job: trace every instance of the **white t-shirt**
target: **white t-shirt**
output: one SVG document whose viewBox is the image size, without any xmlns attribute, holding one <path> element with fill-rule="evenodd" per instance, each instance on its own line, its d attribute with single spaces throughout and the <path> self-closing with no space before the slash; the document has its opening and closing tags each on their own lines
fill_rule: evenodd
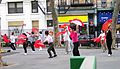
<svg viewBox="0 0 120 69">
<path fill-rule="evenodd" d="M 16 37 L 13 35 L 10 36 L 11 43 L 15 43 L 15 41 Z"/>
<path fill-rule="evenodd" d="M 63 35 L 64 42 L 65 41 L 70 41 L 70 36 L 69 38 L 70 34 L 69 32 L 65 32 Z"/>
<path fill-rule="evenodd" d="M 47 41 L 49 43 L 53 42 L 53 40 L 52 36 L 48 35 L 49 36 L 46 36 L 45 40 L 42 42 L 46 42 Z"/>
<path fill-rule="evenodd" d="M 105 33 L 101 33 L 100 36 L 101 36 L 101 40 L 105 40 Z"/>
</svg>

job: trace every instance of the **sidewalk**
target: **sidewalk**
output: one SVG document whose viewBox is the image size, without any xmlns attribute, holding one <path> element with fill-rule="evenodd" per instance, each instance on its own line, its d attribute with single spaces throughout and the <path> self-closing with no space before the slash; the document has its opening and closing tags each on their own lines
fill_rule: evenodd
<svg viewBox="0 0 120 69">
<path fill-rule="evenodd" d="M 67 55 L 65 55 L 65 50 L 62 48 L 57 48 L 56 51 L 58 56 L 54 58 L 48 58 L 48 54 L 46 50 L 47 49 L 44 49 L 41 51 L 36 50 L 36 52 L 32 53 L 30 48 L 28 51 L 28 55 L 26 57 L 23 53 L 23 49 L 22 48 L 18 48 L 16 52 L 20 52 L 19 53 L 8 55 L 3 57 L 3 60 L 9 64 L 12 64 L 10 65 L 5 67 L 1 67 L 0 69 L 70 69 L 70 56 L 72 56 L 72 53 L 71 53 Z M 113 56 L 109 57 L 107 55 L 107 51 L 106 53 L 102 53 L 102 50 L 100 49 L 80 49 L 80 52 L 82 56 L 96 56 L 97 62 L 97 69 L 119 69 L 120 65 L 119 67 L 120 61 L 120 55 L 119 55 L 120 53 L 119 52 L 120 50 L 113 50 Z M 5 50 L 7 50 L 6 48 Z"/>
</svg>

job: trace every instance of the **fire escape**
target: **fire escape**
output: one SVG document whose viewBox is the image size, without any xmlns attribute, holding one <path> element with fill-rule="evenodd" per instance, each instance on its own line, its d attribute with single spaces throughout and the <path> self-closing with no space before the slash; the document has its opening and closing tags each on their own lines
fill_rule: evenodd
<svg viewBox="0 0 120 69">
<path fill-rule="evenodd" d="M 58 0 L 58 10 L 59 14 L 66 14 L 68 11 L 80 9 L 84 9 L 89 7 L 93 7 L 94 5 L 93 0 Z"/>
</svg>

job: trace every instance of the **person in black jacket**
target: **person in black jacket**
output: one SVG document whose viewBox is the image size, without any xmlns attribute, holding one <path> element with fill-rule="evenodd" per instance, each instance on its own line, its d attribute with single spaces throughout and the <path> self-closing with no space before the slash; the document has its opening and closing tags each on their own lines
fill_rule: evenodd
<svg viewBox="0 0 120 69">
<path fill-rule="evenodd" d="M 108 51 L 108 56 L 111 56 L 112 54 L 111 47 L 113 39 L 112 41 L 112 35 L 111 30 L 109 25 L 108 30 L 106 36 L 106 40 Z"/>
</svg>

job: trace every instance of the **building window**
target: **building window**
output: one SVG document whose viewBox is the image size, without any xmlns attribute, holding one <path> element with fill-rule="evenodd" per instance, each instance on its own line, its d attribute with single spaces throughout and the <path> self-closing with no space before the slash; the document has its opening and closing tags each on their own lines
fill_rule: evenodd
<svg viewBox="0 0 120 69">
<path fill-rule="evenodd" d="M 14 13 L 23 13 L 23 2 L 8 2 L 8 12 L 9 14 Z"/>
<path fill-rule="evenodd" d="M 37 6 L 38 2 L 39 1 L 33 1 L 31 2 L 32 6 L 32 13 L 38 13 L 38 4 Z"/>
<path fill-rule="evenodd" d="M 53 21 L 51 20 L 47 20 L 47 27 L 53 27 Z"/>
<path fill-rule="evenodd" d="M 39 28 L 39 20 L 32 20 L 32 28 Z"/>
<path fill-rule="evenodd" d="M 50 4 L 50 0 L 48 0 L 46 1 L 47 5 L 47 12 L 52 12 Z"/>
<path fill-rule="evenodd" d="M 20 33 L 24 33 L 23 32 L 22 28 L 23 29 L 22 25 L 23 27 L 24 21 L 8 21 L 8 32 L 9 36 L 12 32 L 14 32 L 16 36 L 20 35 Z"/>
<path fill-rule="evenodd" d="M 105 8 L 106 6 L 107 8 L 107 4 L 106 0 L 101 0 L 101 7 Z"/>
</svg>

